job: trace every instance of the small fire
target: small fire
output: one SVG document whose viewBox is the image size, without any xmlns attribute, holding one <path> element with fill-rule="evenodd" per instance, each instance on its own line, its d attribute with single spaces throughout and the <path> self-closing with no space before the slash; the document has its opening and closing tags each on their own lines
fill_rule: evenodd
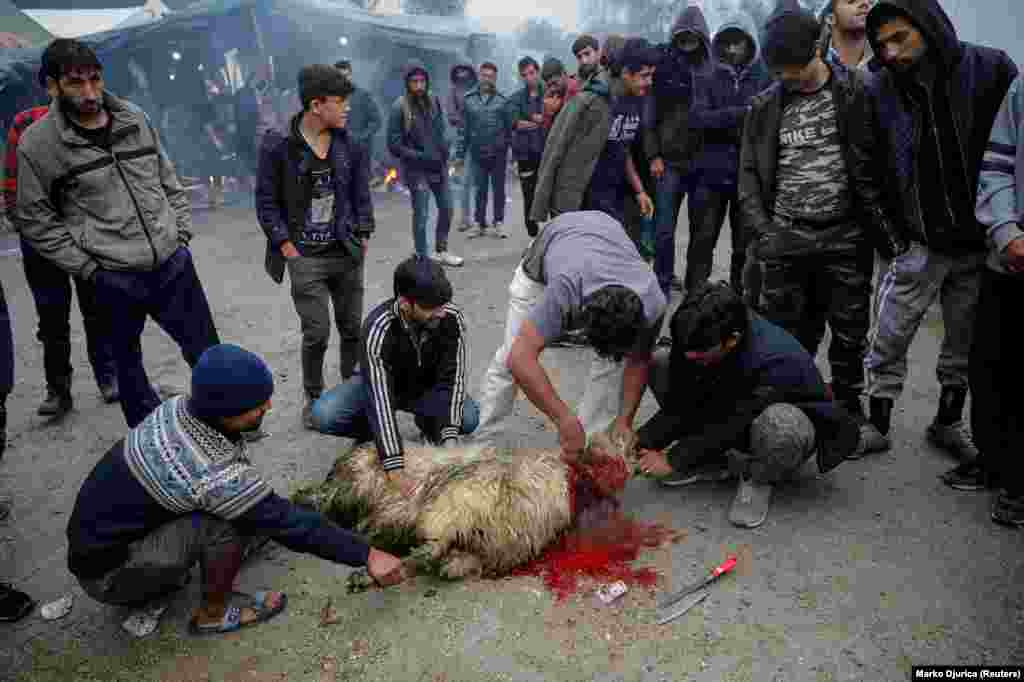
<svg viewBox="0 0 1024 682">
<path fill-rule="evenodd" d="M 390 186 L 398 177 L 398 173 L 396 168 L 390 168 L 387 173 L 385 177 L 384 182 L 386 186 Z"/>
</svg>

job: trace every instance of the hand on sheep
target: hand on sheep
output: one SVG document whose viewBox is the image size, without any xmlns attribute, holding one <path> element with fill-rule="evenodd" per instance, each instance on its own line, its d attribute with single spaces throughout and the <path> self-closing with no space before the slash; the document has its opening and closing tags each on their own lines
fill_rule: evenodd
<svg viewBox="0 0 1024 682">
<path fill-rule="evenodd" d="M 415 490 L 415 483 L 403 470 L 394 470 L 387 472 L 388 481 L 398 486 L 403 496 L 407 497 L 411 497 Z"/>
<path fill-rule="evenodd" d="M 577 416 L 573 414 L 569 414 L 558 422 L 559 441 L 562 451 L 562 457 L 566 462 L 573 463 L 577 461 L 583 453 L 586 445 L 586 436 L 581 423 Z"/>
<path fill-rule="evenodd" d="M 623 416 L 619 416 L 614 421 L 612 425 L 610 434 L 611 438 L 614 443 L 629 443 L 635 440 L 635 433 L 630 422 Z"/>
<path fill-rule="evenodd" d="M 664 477 L 673 473 L 673 469 L 663 451 L 642 449 L 638 453 L 640 457 L 639 464 L 639 468 L 642 474 L 658 478 Z"/>
<path fill-rule="evenodd" d="M 405 578 L 401 561 L 398 557 L 371 547 L 367 561 L 367 572 L 380 587 L 387 587 L 397 584 Z"/>
</svg>

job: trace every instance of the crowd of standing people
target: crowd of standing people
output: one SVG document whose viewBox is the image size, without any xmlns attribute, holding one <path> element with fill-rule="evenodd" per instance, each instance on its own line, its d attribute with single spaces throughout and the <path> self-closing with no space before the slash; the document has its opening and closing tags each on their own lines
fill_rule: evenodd
<svg viewBox="0 0 1024 682">
<path fill-rule="evenodd" d="M 433 95 L 428 68 L 413 61 L 404 72 L 404 91 L 382 119 L 361 103 L 349 64 L 311 64 L 298 73 L 299 112 L 262 132 L 255 187 L 258 220 L 267 238 L 266 271 L 279 284 L 287 273 L 302 332 L 303 424 L 312 430 L 374 443 L 390 482 L 411 495 L 395 413 L 411 412 L 426 442 L 452 448 L 466 438 L 498 442 L 518 391 L 553 422 L 564 458 L 574 461 L 596 431 L 636 438 L 640 471 L 669 487 L 736 478 L 729 520 L 744 529 L 764 524 L 776 487 L 813 459 L 820 472 L 889 447 L 893 410 L 905 382 L 909 347 L 932 303 L 941 304 L 945 332 L 935 370 L 941 393 L 927 438 L 959 461 L 942 479 L 957 491 L 996 489 L 990 517 L 1003 525 L 1024 526 L 1024 482 L 1015 448 L 1022 427 L 1011 399 L 1019 371 L 1013 310 L 1024 269 L 1024 89 L 1006 53 L 961 41 L 937 0 L 831 0 L 820 18 L 785 0 L 760 28 L 737 16 L 711 31 L 698 7 L 686 7 L 662 46 L 636 38 L 582 36 L 573 43 L 577 74 L 555 59 L 518 61 L 522 90 L 499 93 L 494 62 L 453 67 L 448 103 Z M 203 568 L 203 600 L 190 625 L 198 633 L 225 633 L 272 618 L 288 603 L 279 591 L 239 595 L 230 589 L 244 559 L 266 538 L 331 561 L 366 566 L 384 586 L 403 579 L 398 560 L 324 518 L 278 497 L 245 456 L 271 403 L 274 376 L 260 357 L 221 341 L 189 248 L 192 220 L 185 192 L 151 121 L 138 107 L 103 90 L 103 67 L 88 46 L 58 39 L 45 52 L 40 75 L 52 104 L 20 115 L 9 136 L 5 191 L 39 314 L 48 391 L 39 413 L 57 416 L 71 409 L 68 318 L 73 280 L 89 338 L 89 357 L 104 400 L 120 402 L 129 431 L 99 461 L 79 492 L 68 528 L 70 569 L 90 596 L 106 604 L 146 605 L 180 588 L 197 561 Z M 505 239 L 505 175 L 511 151 L 522 188 L 528 247 L 511 277 L 505 330 L 475 400 L 467 389 L 468 330 L 444 268 L 464 265 L 448 248 L 453 212 L 450 177 L 472 177 L 476 209 L 470 219 L 467 181 L 458 227 Z M 363 319 L 364 263 L 375 233 L 368 142 L 381 124 L 410 193 L 414 254 L 395 267 L 393 294 Z M 193 372 L 190 395 L 161 400 L 145 373 L 139 337 L 150 316 L 178 343 Z M 539 358 L 545 348 L 568 342 L 594 350 L 585 395 L 577 408 L 560 395 Z M 0 446 L 14 363 L 5 304 L 0 307 Z M 715 246 L 728 216 L 733 248 L 728 282 L 710 283 Z M 341 341 L 340 383 L 328 389 L 323 371 L 333 309 Z M 15 620 L 31 610 L 31 599 L 7 585 L 0 594 L 0 620 Z M 690 231 L 683 279 L 676 275 L 674 232 L 685 200 Z M 813 361 L 828 328 L 831 382 L 826 382 Z M 637 411 L 648 386 L 659 405 L 655 416 L 637 426 Z M 438 206 L 433 253 L 427 239 L 430 196 Z M 662 337 L 671 298 L 683 293 Z"/>
</svg>

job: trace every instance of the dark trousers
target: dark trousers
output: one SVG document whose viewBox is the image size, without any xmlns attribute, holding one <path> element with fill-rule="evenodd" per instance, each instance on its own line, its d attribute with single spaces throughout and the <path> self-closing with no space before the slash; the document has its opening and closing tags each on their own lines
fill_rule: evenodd
<svg viewBox="0 0 1024 682">
<path fill-rule="evenodd" d="M 736 189 L 717 188 L 704 184 L 698 184 L 691 195 L 690 241 L 687 250 L 687 264 L 685 276 L 685 287 L 689 291 L 708 280 L 712 274 L 714 253 L 727 212 L 729 217 L 732 246 L 730 274 L 730 284 L 739 294 L 743 293 L 743 271 L 748 240 L 741 225 Z"/>
<path fill-rule="evenodd" d="M 97 298 L 103 310 L 106 329 L 115 357 L 120 389 L 121 406 L 129 427 L 133 428 L 161 403 L 149 380 L 142 359 L 141 337 L 147 317 L 151 317 L 179 346 L 187 363 L 192 368 L 206 349 L 220 342 L 205 293 L 194 267 L 190 251 L 181 247 L 155 271 L 122 271 L 100 270 L 93 279 Z"/>
<path fill-rule="evenodd" d="M 319 396 L 324 388 L 323 362 L 328 348 L 331 329 L 331 305 L 340 338 L 340 374 L 343 382 L 352 376 L 359 357 L 359 345 L 364 295 L 364 262 L 344 255 L 332 256 L 304 256 L 287 260 L 293 300 L 301 323 L 302 335 L 301 361 L 304 388 L 308 396 Z"/>
<path fill-rule="evenodd" d="M 72 277 L 54 263 L 41 255 L 26 241 L 21 240 L 25 276 L 34 299 L 39 320 L 37 337 L 43 346 L 44 371 L 47 384 L 50 388 L 64 392 L 69 391 L 73 369 L 71 363 L 71 337 L 70 320 L 73 278 L 85 330 L 87 353 L 97 384 L 106 385 L 115 377 L 116 371 L 110 339 L 104 332 L 101 312 L 97 308 L 95 288 L 91 283 L 77 277 Z"/>
<path fill-rule="evenodd" d="M 1024 293 L 1024 280 L 986 270 L 983 276 L 980 298 L 976 310 L 974 331 L 969 363 L 969 385 L 971 396 L 971 422 L 973 434 L 985 468 L 996 482 L 1014 496 L 1024 495 L 1024 462 L 1019 451 L 1024 438 L 1024 410 L 1018 396 L 1024 375 L 1024 367 L 1020 360 L 1021 341 L 1024 337 L 1019 326 L 1020 302 Z"/>
<path fill-rule="evenodd" d="M 517 163 L 518 171 L 524 202 L 524 222 L 529 236 L 534 237 L 538 234 L 539 226 L 537 222 L 530 219 L 531 210 L 537 183 L 540 160 L 522 160 Z"/>
<path fill-rule="evenodd" d="M 829 356 L 836 398 L 861 415 L 859 397 L 864 388 L 864 359 L 870 322 L 871 281 L 873 269 L 872 252 L 864 250 L 847 254 L 812 254 L 789 258 L 767 259 L 761 265 L 763 277 L 758 308 L 765 318 L 789 331 L 812 355 L 816 354 L 823 337 L 825 322 L 831 327 L 832 333 Z"/>
<path fill-rule="evenodd" d="M 2 283 L 0 283 L 0 413 L 3 413 L 6 399 L 13 387 L 14 373 L 14 357 L 13 332 L 8 308 L 3 290 Z"/>
<path fill-rule="evenodd" d="M 669 293 L 675 266 L 676 245 L 675 238 L 679 214 L 683 200 L 689 192 L 692 196 L 692 177 L 681 169 L 666 165 L 665 172 L 656 185 L 656 220 L 654 270 L 663 292 Z M 691 216 L 693 212 L 693 203 L 691 198 L 690 210 Z M 691 217 L 690 224 L 694 222 Z"/>
<path fill-rule="evenodd" d="M 505 190 L 507 159 L 505 153 L 494 157 L 487 158 L 473 157 L 474 171 L 474 181 L 476 182 L 475 219 L 478 225 L 486 225 L 486 212 L 489 189 L 493 189 L 494 198 L 493 213 L 493 219 L 495 223 L 504 223 L 505 200 L 506 202 Z"/>
</svg>

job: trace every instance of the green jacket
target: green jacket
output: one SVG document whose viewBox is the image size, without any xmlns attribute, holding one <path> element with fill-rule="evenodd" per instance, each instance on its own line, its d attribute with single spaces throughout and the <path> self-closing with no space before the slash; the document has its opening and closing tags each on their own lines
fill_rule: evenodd
<svg viewBox="0 0 1024 682">
<path fill-rule="evenodd" d="M 581 92 L 570 100 L 556 118 L 548 135 L 538 175 L 537 184 L 530 219 L 543 223 L 555 215 L 580 209 L 587 188 L 610 133 L 612 98 L 622 96 L 623 86 L 621 79 L 611 77 L 605 72 L 601 72 L 588 81 Z"/>
</svg>

